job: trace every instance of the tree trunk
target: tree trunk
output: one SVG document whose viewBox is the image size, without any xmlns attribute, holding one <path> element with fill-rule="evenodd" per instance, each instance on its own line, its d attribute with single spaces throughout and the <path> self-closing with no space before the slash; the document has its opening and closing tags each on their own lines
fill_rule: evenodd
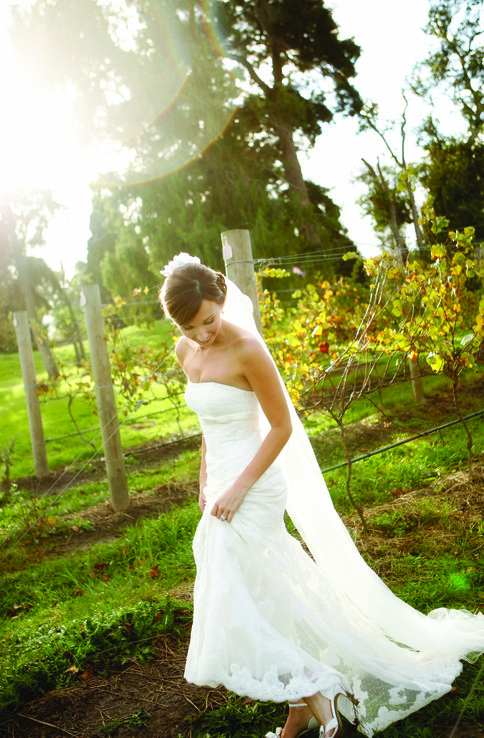
<svg viewBox="0 0 484 738">
<path fill-rule="evenodd" d="M 51 284 L 55 292 L 57 292 L 67 308 L 71 321 L 71 326 L 74 330 L 72 341 L 72 343 L 76 356 L 77 365 L 81 365 L 82 361 L 86 358 L 83 344 L 81 328 L 74 312 L 70 298 L 57 276 L 45 263 L 45 277 Z"/>
<path fill-rule="evenodd" d="M 466 445 L 468 456 L 468 472 L 470 479 L 472 476 L 472 456 L 473 438 L 468 425 L 465 420 L 458 398 L 458 375 L 454 374 L 452 378 L 452 387 L 454 404 L 465 431 L 467 439 L 467 443 Z"/>
<path fill-rule="evenodd" d="M 352 493 L 351 488 L 352 466 L 352 458 L 348 447 L 344 425 L 341 420 L 337 421 L 344 447 L 347 461 L 347 468 L 346 489 L 348 497 L 355 510 L 360 518 L 364 532 L 369 533 L 364 515 L 364 510 L 362 506 L 357 503 Z"/>
<path fill-rule="evenodd" d="M 82 337 L 81 327 L 76 317 L 69 298 L 65 291 L 61 287 L 62 291 L 62 296 L 71 318 L 71 324 L 74 329 L 74 336 L 72 340 L 72 344 L 74 348 L 76 356 L 76 363 L 80 366 L 82 362 L 86 357 Z"/>
<path fill-rule="evenodd" d="M 411 207 L 413 224 L 416 236 L 417 246 L 420 252 L 425 254 L 425 245 L 423 235 L 419 223 L 419 216 L 418 211 L 415 200 L 414 194 L 411 187 L 410 183 L 407 178 L 406 183 L 407 192 L 409 197 Z"/>
<path fill-rule="evenodd" d="M 60 373 L 53 355 L 46 339 L 43 335 L 41 329 L 41 323 L 38 316 L 33 297 L 29 284 L 26 284 L 24 276 L 19 269 L 19 280 L 26 307 L 29 317 L 30 325 L 34 338 L 45 368 L 47 372 L 49 379 L 58 378 Z"/>
<path fill-rule="evenodd" d="M 281 144 L 281 159 L 287 183 L 291 194 L 297 198 L 303 209 L 309 209 L 311 204 L 306 183 L 303 176 L 301 166 L 297 154 L 297 148 L 294 142 L 294 131 L 292 126 L 278 117 L 276 112 L 272 120 L 272 124 Z M 277 40 L 270 32 L 270 24 L 266 25 L 267 7 L 262 1 L 259 5 L 259 14 L 264 10 L 262 21 L 266 27 L 265 29 L 271 41 L 272 55 L 272 69 L 274 84 L 273 88 L 265 91 L 266 96 L 272 100 L 276 111 L 278 94 L 282 87 L 284 79 L 282 58 Z M 321 245 L 321 239 L 310 220 L 305 220 L 301 227 L 303 236 L 310 245 L 317 247 Z"/>
<path fill-rule="evenodd" d="M 418 357 L 413 358 L 409 355 L 408 360 L 413 391 L 416 404 L 419 405 L 425 404 L 426 400 L 423 387 L 423 378 L 422 378 L 419 366 Z"/>
<path fill-rule="evenodd" d="M 309 210 L 311 205 L 305 180 L 304 180 L 300 163 L 297 154 L 297 149 L 294 143 L 293 132 L 289 125 L 277 121 L 273 121 L 273 126 L 281 144 L 281 160 L 284 168 L 285 178 L 291 193 L 299 202 L 303 209 L 307 210 L 309 215 Z M 301 234 L 308 244 L 316 248 L 321 246 L 321 238 L 311 222 L 310 218 L 304 218 L 300 226 Z"/>
<path fill-rule="evenodd" d="M 408 256 L 408 249 L 404 238 L 401 233 L 397 218 L 395 202 L 394 198 L 378 162 L 378 175 L 370 163 L 363 158 L 361 159 L 368 169 L 375 183 L 380 184 L 384 193 L 389 214 L 389 225 L 391 230 L 395 245 L 398 260 L 401 266 L 405 266 Z"/>
<path fill-rule="evenodd" d="M 274 127 L 281 144 L 282 156 L 282 161 L 286 180 L 292 192 L 296 194 L 303 207 L 307 207 L 310 204 L 307 187 L 302 174 L 302 170 L 298 159 L 296 146 L 294 145 L 293 133 L 289 125 L 278 121 L 274 121 Z"/>
</svg>

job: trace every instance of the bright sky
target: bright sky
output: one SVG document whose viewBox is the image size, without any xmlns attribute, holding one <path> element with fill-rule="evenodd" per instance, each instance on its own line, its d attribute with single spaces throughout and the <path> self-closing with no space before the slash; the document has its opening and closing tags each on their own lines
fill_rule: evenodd
<svg viewBox="0 0 484 738">
<path fill-rule="evenodd" d="M 48 245 L 40 253 L 54 269 L 64 263 L 70 276 L 77 260 L 84 258 L 89 230 L 90 197 L 87 183 L 96 173 L 96 167 L 91 157 L 81 156 L 69 137 L 66 102 L 60 95 L 47 100 L 40 97 L 35 88 L 14 66 L 10 53 L 7 30 L 10 21 L 8 4 L 1 2 L 0 7 L 0 95 L 2 100 L 7 101 L 0 119 L 0 191 L 25 185 L 55 189 L 55 199 L 65 207 L 56 217 L 48 233 Z"/>
<path fill-rule="evenodd" d="M 68 277 L 72 276 L 75 263 L 86 258 L 87 241 L 89 237 L 90 196 L 89 182 L 96 178 L 98 172 L 110 167 L 100 152 L 78 151 L 70 140 L 63 98 L 43 100 L 14 67 L 10 58 L 6 30 L 9 22 L 8 5 L 2 2 L 0 6 L 0 69 L 9 71 L 0 78 L 0 98 L 8 101 L 8 114 L 0 116 L 0 190 L 5 186 L 25 182 L 54 188 L 57 198 L 65 207 L 49 228 L 47 245 L 42 254 L 53 268 L 64 266 Z M 362 48 L 355 85 L 363 97 L 378 102 L 382 116 L 398 119 L 403 108 L 401 90 L 416 61 L 426 56 L 427 37 L 421 31 L 427 20 L 428 0 L 344 0 L 330 0 L 341 37 L 353 37 Z M 309 158 L 300 157 L 306 176 L 329 189 L 332 199 L 342 207 L 342 221 L 362 253 L 369 256 L 377 251 L 377 241 L 368 219 L 363 218 L 357 199 L 365 189 L 354 180 L 363 169 L 361 162 L 362 155 L 373 162 L 385 152 L 375 133 L 357 134 L 357 121 L 341 119 L 326 128 Z M 409 132 L 422 120 L 424 112 L 413 99 L 408 109 L 409 129 L 407 161 L 419 154 Z"/>
<path fill-rule="evenodd" d="M 416 62 L 426 57 L 428 46 L 428 38 L 421 29 L 425 26 L 428 18 L 428 0 L 364 0 L 332 0 L 329 4 L 334 8 L 333 16 L 340 28 L 340 38 L 353 38 L 362 50 L 357 65 L 357 76 L 354 83 L 364 100 L 377 102 L 382 118 L 399 121 L 404 105 L 402 90 Z M 374 164 L 380 155 L 384 161 L 386 153 L 383 143 L 373 131 L 358 134 L 358 122 L 353 119 L 338 118 L 321 136 L 304 167 L 305 173 L 309 178 L 330 189 L 330 196 L 342 209 L 341 220 L 348 229 L 351 237 L 366 257 L 379 253 L 378 240 L 374 233 L 369 216 L 364 218 L 357 200 L 365 191 L 365 186 L 356 179 L 365 170 L 361 157 Z M 407 110 L 408 134 L 407 162 L 420 155 L 414 138 L 411 133 L 424 117 L 424 111 L 414 98 L 408 97 L 410 104 Z M 399 152 L 398 141 L 394 149 Z"/>
</svg>

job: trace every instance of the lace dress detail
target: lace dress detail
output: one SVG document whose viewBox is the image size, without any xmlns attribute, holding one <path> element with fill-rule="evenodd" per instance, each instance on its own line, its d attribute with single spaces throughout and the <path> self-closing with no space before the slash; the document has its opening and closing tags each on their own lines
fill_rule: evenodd
<svg viewBox="0 0 484 738">
<path fill-rule="evenodd" d="M 339 579 L 332 564 L 315 563 L 285 528 L 286 480 L 277 460 L 250 489 L 230 525 L 209 514 L 214 503 L 251 460 L 262 442 L 259 404 L 254 393 L 218 383 L 187 383 L 186 403 L 197 413 L 206 442 L 207 482 L 205 489 L 207 504 L 192 542 L 197 569 L 194 593 L 194 618 L 185 676 L 189 682 L 214 687 L 221 685 L 241 695 L 260 700 L 296 702 L 319 691 L 329 695 L 337 684 L 354 696 L 357 706 L 342 697 L 337 705 L 350 721 L 357 721 L 360 732 L 369 736 L 448 692 L 461 669 L 460 658 L 484 649 L 484 618 L 459 611 L 438 610 L 425 617 L 391 595 L 389 600 L 400 612 L 417 619 L 421 627 L 416 635 L 384 629 L 381 615 L 369 618 L 362 591 L 355 580 L 355 597 L 347 581 Z M 341 525 L 335 512 L 334 526 Z"/>
</svg>

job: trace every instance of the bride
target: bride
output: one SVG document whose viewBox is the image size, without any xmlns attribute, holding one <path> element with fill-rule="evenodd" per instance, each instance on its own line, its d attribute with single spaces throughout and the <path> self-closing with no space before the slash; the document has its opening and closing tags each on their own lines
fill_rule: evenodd
<svg viewBox="0 0 484 738">
<path fill-rule="evenodd" d="M 197 572 L 194 590 L 194 618 L 185 674 L 187 680 L 199 685 L 220 686 L 253 699 L 290 703 L 285 727 L 267 734 L 268 738 L 302 738 L 318 731 L 321 738 L 340 738 L 342 713 L 367 737 L 447 693 L 461 669 L 461 659 L 475 660 L 484 649 L 484 616 L 440 608 L 425 616 L 399 600 L 364 562 L 334 509 L 309 442 L 275 366 L 251 319 L 250 300 L 220 273 L 201 264 L 198 258 L 180 253 L 164 270 L 165 280 L 159 296 L 164 310 L 182 333 L 175 352 L 187 377 L 186 402 L 198 414 L 202 430 L 202 453 L 199 504 L 202 514 L 193 543 Z M 313 556 L 309 557 L 284 526 L 286 508 Z"/>
</svg>

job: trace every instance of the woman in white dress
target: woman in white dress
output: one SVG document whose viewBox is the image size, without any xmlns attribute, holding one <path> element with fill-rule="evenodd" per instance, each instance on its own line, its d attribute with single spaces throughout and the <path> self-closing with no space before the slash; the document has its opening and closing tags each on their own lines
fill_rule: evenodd
<svg viewBox="0 0 484 738">
<path fill-rule="evenodd" d="M 199 505 L 203 514 L 193 542 L 197 571 L 194 593 L 194 617 L 185 677 L 196 685 L 220 686 L 254 699 L 290 703 L 286 724 L 267 737 L 300 738 L 314 734 L 314 725 L 323 738 L 339 738 L 342 727 L 339 712 L 358 725 L 358 729 L 368 737 L 449 691 L 462 666 L 461 659 L 474 660 L 484 649 L 484 616 L 461 611 L 440 609 L 424 616 L 396 598 L 361 558 L 334 509 L 302 425 L 294 411 L 277 370 L 252 320 L 246 297 L 220 273 L 201 265 L 198 258 L 180 254 L 162 271 L 166 277 L 160 296 L 165 313 L 177 326 L 182 334 L 175 351 L 187 377 L 186 402 L 198 414 L 203 434 Z M 283 525 L 286 508 L 314 557 L 308 556 Z"/>
</svg>

